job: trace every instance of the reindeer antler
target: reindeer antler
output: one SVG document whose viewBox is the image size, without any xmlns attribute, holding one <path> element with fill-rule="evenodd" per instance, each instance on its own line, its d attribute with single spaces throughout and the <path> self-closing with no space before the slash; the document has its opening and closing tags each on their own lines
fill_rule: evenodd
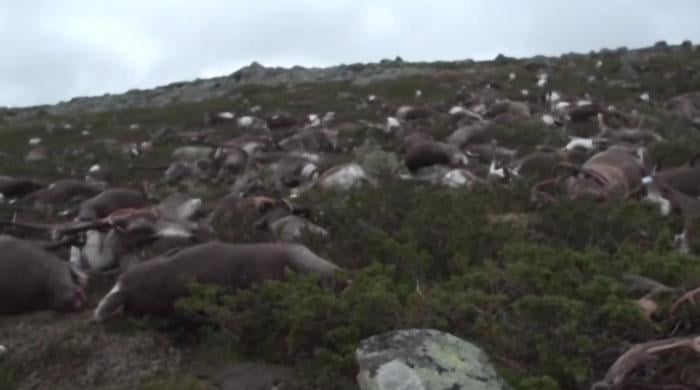
<svg viewBox="0 0 700 390">
<path fill-rule="evenodd" d="M 630 373 L 638 367 L 652 362 L 659 358 L 656 355 L 662 352 L 685 347 L 694 351 L 700 353 L 700 336 L 687 336 L 653 341 L 634 345 L 629 349 L 615 361 L 606 374 L 603 380 L 596 383 L 592 386 L 592 389 L 614 389 L 621 385 Z"/>
<path fill-rule="evenodd" d="M 687 302 L 694 305 L 695 303 L 695 297 L 700 291 L 700 287 L 698 287 L 685 293 L 678 299 L 674 302 L 670 310 L 670 314 L 675 314 L 675 313 L 683 303 Z"/>
</svg>

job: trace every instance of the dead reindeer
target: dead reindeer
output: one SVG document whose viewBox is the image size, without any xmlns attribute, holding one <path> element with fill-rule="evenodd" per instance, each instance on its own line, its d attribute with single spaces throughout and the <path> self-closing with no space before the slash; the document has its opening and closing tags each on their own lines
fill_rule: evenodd
<svg viewBox="0 0 700 390">
<path fill-rule="evenodd" d="M 21 178 L 15 178 L 7 176 L 0 176 L 0 193 L 5 199 L 14 198 L 20 198 L 46 187 L 46 185 L 42 183 L 27 179 Z"/>
<path fill-rule="evenodd" d="M 653 363 L 658 360 L 660 354 L 680 349 L 688 349 L 700 353 L 700 336 L 688 336 L 652 341 L 635 345 L 628 349 L 624 354 L 620 356 L 610 368 L 603 379 L 592 386 L 591 390 L 610 390 L 620 388 L 628 378 L 637 368 Z"/>
<path fill-rule="evenodd" d="M 650 319 L 656 314 L 659 308 L 659 305 L 656 299 L 658 295 L 666 293 L 675 293 L 679 291 L 679 289 L 670 287 L 650 278 L 637 275 L 631 275 L 627 274 L 622 277 L 625 282 L 629 285 L 628 289 L 628 293 L 639 294 L 644 294 L 642 297 L 634 301 L 643 312 L 646 317 Z"/>
<path fill-rule="evenodd" d="M 285 200 L 280 200 L 273 204 L 267 203 L 262 208 L 263 217 L 254 224 L 254 227 L 261 230 L 266 230 L 276 242 L 299 243 L 305 231 L 321 237 L 325 237 L 329 234 L 326 230 L 308 220 L 310 216 L 310 209 L 294 207 L 291 203 Z"/>
<path fill-rule="evenodd" d="M 658 194 L 659 197 L 666 200 L 672 205 L 676 205 L 680 211 L 684 221 L 684 229 L 682 233 L 676 237 L 676 243 L 680 252 L 685 254 L 698 251 L 694 249 L 700 249 L 700 235 L 698 223 L 700 216 L 700 200 L 694 197 L 685 194 L 675 189 L 660 178 L 657 177 L 645 180 L 648 188 L 650 188 L 650 192 Z"/>
<path fill-rule="evenodd" d="M 700 92 L 692 92 L 677 96 L 667 101 L 664 106 L 670 111 L 683 118 L 686 122 L 696 126 L 700 125 Z"/>
<path fill-rule="evenodd" d="M 658 182 L 662 182 L 669 187 L 682 194 L 696 198 L 700 196 L 700 166 L 695 166 L 695 161 L 698 156 L 695 156 L 687 163 L 681 166 L 666 169 L 659 171 L 648 177 L 644 178 L 643 182 L 646 193 L 645 201 L 658 204 L 663 215 L 668 215 L 675 210 L 680 210 L 679 205 L 668 198 L 667 192 L 663 192 L 667 195 L 662 194 L 657 184 Z"/>
<path fill-rule="evenodd" d="M 629 153 L 620 150 L 610 149 L 596 154 L 590 158 L 580 167 L 564 163 L 557 166 L 554 171 L 555 175 L 560 168 L 566 168 L 568 172 L 558 177 L 540 182 L 533 187 L 531 196 L 533 201 L 537 201 L 543 197 L 548 200 L 552 199 L 551 195 L 543 190 L 548 187 L 553 186 L 558 189 L 562 181 L 566 179 L 565 193 L 570 200 L 587 198 L 602 202 L 618 199 L 626 199 L 636 189 L 641 185 L 641 181 L 644 176 L 644 169 L 639 160 Z"/>
<path fill-rule="evenodd" d="M 612 140 L 614 142 L 628 142 L 636 144 L 647 144 L 656 141 L 660 141 L 664 139 L 661 136 L 652 130 L 640 128 L 642 127 L 644 121 L 642 118 L 635 128 L 626 128 L 612 129 L 604 123 L 603 114 L 599 113 L 597 116 L 600 130 L 599 138 L 604 138 Z"/>
<path fill-rule="evenodd" d="M 560 164 L 569 162 L 568 152 L 557 150 L 548 151 L 546 150 L 541 150 L 532 153 L 521 158 L 512 163 L 509 169 L 514 177 L 522 177 L 535 178 L 539 180 L 543 180 L 547 178 L 555 167 Z"/>
<path fill-rule="evenodd" d="M 47 187 L 43 188 L 28 195 L 24 200 L 40 204 L 52 205 L 59 203 L 64 203 L 79 198 L 87 198 L 93 196 L 106 189 L 105 187 L 75 179 L 56 180 Z"/>
<path fill-rule="evenodd" d="M 466 166 L 468 162 L 466 155 L 462 153 L 460 149 L 455 146 L 435 141 L 425 141 L 412 142 L 408 148 L 405 157 L 405 164 L 409 171 L 413 173 L 422 168 L 434 165 L 462 166 Z"/>
<path fill-rule="evenodd" d="M 262 211 L 275 206 L 277 202 L 276 200 L 266 196 L 256 196 L 242 197 L 237 192 L 223 197 L 216 204 L 213 210 L 208 217 L 207 221 L 212 226 L 220 228 L 238 224 L 242 221 L 254 221 L 259 219 Z"/>
<path fill-rule="evenodd" d="M 112 221 L 106 232 L 103 227 L 97 227 L 86 231 L 87 240 L 82 249 L 75 247 L 71 248 L 71 262 L 79 267 L 93 272 L 105 270 L 116 266 L 121 270 L 126 269 L 136 261 L 134 253 L 151 244 L 155 244 L 160 241 L 168 241 L 167 245 L 161 242 L 161 246 L 169 247 L 188 244 L 196 233 L 200 232 L 200 228 L 207 229 L 190 220 L 198 213 L 202 200 L 176 193 L 165 199 L 155 207 L 137 210 L 133 209 L 121 210 L 109 216 Z"/>
</svg>

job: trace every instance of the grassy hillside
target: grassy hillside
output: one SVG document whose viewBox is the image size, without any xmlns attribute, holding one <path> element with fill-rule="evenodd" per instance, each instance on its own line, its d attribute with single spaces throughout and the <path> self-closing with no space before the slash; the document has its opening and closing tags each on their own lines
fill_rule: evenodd
<svg viewBox="0 0 700 390">
<path fill-rule="evenodd" d="M 306 192 L 297 202 L 313 207 L 313 220 L 331 233 L 325 240 L 307 236 L 306 245 L 346 269 L 354 287 L 339 297 L 319 289 L 310 278 L 296 277 L 285 283 L 270 283 L 234 295 L 206 286 L 193 286 L 193 296 L 181 302 L 181 309 L 208 318 L 208 324 L 193 329 L 155 321 L 122 318 L 106 326 L 88 325 L 89 313 L 71 316 L 38 314 L 0 318 L 0 339 L 17 337 L 28 347 L 0 361 L 0 389 L 35 383 L 70 388 L 89 385 L 93 388 L 198 389 L 210 386 L 199 370 L 220 361 L 262 361 L 296 367 L 303 389 L 354 389 L 357 370 L 353 353 L 361 338 L 405 327 L 427 327 L 445 331 L 482 346 L 515 389 L 588 389 L 630 345 L 658 338 L 697 333 L 700 308 L 685 307 L 680 314 L 670 315 L 669 307 L 677 296 L 671 293 L 659 297 L 660 309 L 651 317 L 645 316 L 622 277 L 626 274 L 643 275 L 673 287 L 688 288 L 700 285 L 700 256 L 678 254 L 673 247 L 673 236 L 683 228 L 679 216 L 661 217 L 655 207 L 632 200 L 604 205 L 564 200 L 542 208 L 528 202 L 532 181 L 472 190 L 441 188 L 386 177 L 379 186 L 346 193 Z M 259 105 L 266 116 L 282 111 L 296 118 L 334 111 L 347 159 L 368 139 L 387 151 L 396 151 L 400 142 L 366 125 L 364 121 L 382 123 L 401 104 L 427 104 L 444 115 L 420 125 L 440 140 L 456 128 L 446 113 L 454 105 L 479 97 L 488 83 L 498 87 L 500 96 L 529 103 L 534 118 L 517 124 L 498 125 L 498 144 L 519 149 L 522 156 L 539 145 L 562 146 L 568 141 L 559 128 L 546 127 L 538 118 L 546 109 L 536 84 L 539 69 L 549 72 L 551 88 L 568 96 L 585 97 L 628 113 L 636 110 L 654 119 L 650 124 L 665 140 L 650 145 L 650 159 L 664 167 L 680 164 L 699 150 L 700 132 L 666 110 L 662 102 L 682 93 L 700 91 L 700 50 L 677 47 L 636 52 L 616 51 L 543 60 L 509 59 L 477 64 L 445 65 L 451 72 L 407 77 L 360 86 L 347 82 L 319 83 L 284 86 L 243 86 L 224 97 L 197 103 L 174 103 L 164 108 L 44 117 L 24 122 L 0 123 L 0 174 L 46 180 L 84 175 L 92 163 L 111 167 L 117 184 L 139 186 L 161 173 L 128 169 L 129 164 L 154 166 L 168 162 L 174 148 L 197 143 L 182 139 L 155 143 L 150 151 L 134 158 L 100 140 L 115 139 L 117 144 L 148 141 L 160 129 L 170 126 L 180 133 L 213 130 L 207 143 L 226 140 L 247 132 L 232 124 L 204 125 L 204 112 L 230 111 L 242 115 Z M 645 378 L 645 386 L 660 383 L 699 384 L 700 368 L 691 352 L 665 356 Z M 114 355 L 108 362 L 119 367 L 140 356 L 140 367 L 125 369 L 122 379 L 103 367 L 105 377 L 87 377 L 84 371 L 100 358 L 100 348 Z M 228 190 L 225 183 L 209 181 L 187 190 L 203 198 L 209 208 Z M 222 231 L 228 242 L 251 242 L 259 239 L 245 220 Z M 56 153 L 48 162 L 24 163 L 33 136 Z M 20 203 L 2 205 L 0 216 L 25 215 L 29 218 L 56 219 Z M 113 278 L 96 282 L 91 293 L 92 304 L 108 289 Z M 594 122 L 570 127 L 572 133 L 585 136 L 597 131 Z M 135 340 L 150 340 L 145 357 Z M 385 106 L 367 101 L 368 95 L 376 95 Z M 651 104 L 638 98 L 649 92 Z M 159 188 L 163 195 L 177 188 Z"/>
</svg>

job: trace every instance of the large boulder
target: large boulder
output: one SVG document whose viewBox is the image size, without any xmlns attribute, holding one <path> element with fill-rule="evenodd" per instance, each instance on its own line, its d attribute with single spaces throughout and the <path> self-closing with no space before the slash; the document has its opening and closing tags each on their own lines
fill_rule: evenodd
<svg viewBox="0 0 700 390">
<path fill-rule="evenodd" d="M 422 390 L 445 389 L 496 390 L 510 389 L 496 372 L 485 353 L 479 348 L 452 335 L 429 329 L 412 329 L 396 331 L 370 337 L 361 342 L 356 352 L 360 368 L 357 378 L 361 390 Z"/>
</svg>

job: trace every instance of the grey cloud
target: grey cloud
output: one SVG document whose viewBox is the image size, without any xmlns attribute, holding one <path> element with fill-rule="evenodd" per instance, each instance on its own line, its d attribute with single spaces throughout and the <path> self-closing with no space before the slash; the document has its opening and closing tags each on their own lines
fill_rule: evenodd
<svg viewBox="0 0 700 390">
<path fill-rule="evenodd" d="M 662 39 L 677 43 L 685 39 L 700 40 L 700 26 L 696 19 L 700 12 L 700 2 L 693 0 L 666 2 L 647 0 L 533 0 L 523 1 L 501 0 L 445 0 L 441 1 L 397 0 L 262 0 L 252 1 L 200 0 L 141 0 L 99 1 L 0 0 L 0 105 L 14 106 L 57 102 L 77 96 L 122 92 L 132 88 L 148 88 L 176 81 L 227 74 L 252 61 L 281 66 L 325 66 L 343 63 L 376 61 L 399 55 L 408 60 L 488 59 L 500 53 L 514 56 L 551 55 L 574 51 L 583 52 L 604 47 L 645 46 Z"/>
</svg>

